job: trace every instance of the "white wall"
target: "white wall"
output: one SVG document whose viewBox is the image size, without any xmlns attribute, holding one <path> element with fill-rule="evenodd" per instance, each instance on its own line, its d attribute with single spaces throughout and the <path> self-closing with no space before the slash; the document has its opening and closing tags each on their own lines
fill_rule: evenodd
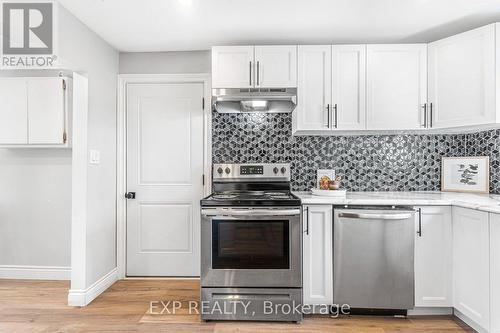
<svg viewBox="0 0 500 333">
<path fill-rule="evenodd" d="M 88 79 L 89 90 L 88 125 L 87 131 L 88 139 L 88 149 L 100 150 L 101 162 L 98 166 L 88 164 L 87 193 L 86 245 L 84 249 L 72 249 L 77 251 L 84 250 L 85 263 L 72 263 L 84 266 L 81 271 L 85 273 L 85 278 L 80 280 L 84 284 L 76 286 L 72 284 L 71 289 L 86 289 L 116 267 L 116 94 L 119 59 L 118 52 L 78 20 L 60 5 L 59 14 L 59 55 L 65 64 L 70 63 L 73 70 L 84 72 Z"/>
<path fill-rule="evenodd" d="M 137 53 L 120 53 L 120 65 L 119 70 L 120 74 L 168 74 L 191 73 L 211 73 L 211 58 L 210 51 L 206 51 L 167 52 Z"/>
<path fill-rule="evenodd" d="M 69 267 L 70 263 L 71 192 L 71 151 L 58 149 L 0 149 L 0 268 L 4 266 L 46 266 Z"/>
</svg>

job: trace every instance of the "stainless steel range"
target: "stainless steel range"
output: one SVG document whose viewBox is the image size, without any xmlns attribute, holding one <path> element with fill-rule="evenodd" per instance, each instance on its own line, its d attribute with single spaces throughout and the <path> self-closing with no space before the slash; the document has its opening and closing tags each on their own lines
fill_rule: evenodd
<svg viewBox="0 0 500 333">
<path fill-rule="evenodd" d="M 201 257 L 201 301 L 207 311 L 202 311 L 202 320 L 252 320 L 301 321 L 303 316 L 292 308 L 302 303 L 301 220 L 300 200 L 290 192 L 290 172 L 288 164 L 215 164 L 213 172 L 213 185 L 214 193 L 201 201 L 202 212 Z"/>
</svg>

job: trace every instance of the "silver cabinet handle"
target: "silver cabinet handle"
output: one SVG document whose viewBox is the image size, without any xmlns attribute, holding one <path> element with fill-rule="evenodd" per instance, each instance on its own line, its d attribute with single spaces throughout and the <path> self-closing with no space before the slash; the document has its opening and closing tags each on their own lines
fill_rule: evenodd
<svg viewBox="0 0 500 333">
<path fill-rule="evenodd" d="M 300 209 L 225 209 L 216 208 L 212 209 L 202 209 L 201 214 L 205 216 L 281 216 L 300 215 Z"/>
<path fill-rule="evenodd" d="M 343 213 L 339 213 L 339 217 L 358 219 L 370 219 L 391 220 L 396 220 L 407 219 L 411 217 L 411 213 L 403 213 L 389 214 L 385 214 L 359 213 L 355 213 L 341 212 Z"/>
<path fill-rule="evenodd" d="M 257 86 L 261 85 L 260 84 L 260 61 L 257 61 Z"/>
<path fill-rule="evenodd" d="M 433 126 L 433 103 L 430 103 L 430 108 L 429 123 L 430 124 L 429 127 L 432 128 Z"/>
<path fill-rule="evenodd" d="M 327 122 L 325 126 L 328 128 L 330 128 L 330 104 L 327 104 L 326 110 L 327 112 Z"/>
<path fill-rule="evenodd" d="M 424 128 L 427 128 L 427 103 L 424 103 L 422 106 L 423 112 L 424 118 L 423 116 L 424 120 L 423 125 L 420 125 Z"/>
<path fill-rule="evenodd" d="M 308 214 L 309 212 L 309 208 L 307 207 L 305 208 L 306 224 L 306 229 L 305 231 L 306 235 L 309 235 L 309 218 Z"/>
<path fill-rule="evenodd" d="M 338 128 L 338 119 L 337 104 L 334 104 L 333 111 L 334 109 L 334 123 L 335 128 Z"/>
<path fill-rule="evenodd" d="M 249 64 L 249 85 L 252 86 L 252 61 L 250 61 Z"/>
<path fill-rule="evenodd" d="M 417 213 L 418 211 L 419 217 L 418 224 L 418 228 L 417 235 L 420 237 L 422 237 L 422 213 L 421 208 L 418 208 Z"/>
</svg>

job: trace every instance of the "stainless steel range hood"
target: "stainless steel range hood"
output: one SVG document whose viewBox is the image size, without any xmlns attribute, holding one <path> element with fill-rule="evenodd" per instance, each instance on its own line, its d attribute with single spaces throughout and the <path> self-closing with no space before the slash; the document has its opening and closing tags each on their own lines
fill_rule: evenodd
<svg viewBox="0 0 500 333">
<path fill-rule="evenodd" d="M 227 89 L 219 88 L 212 90 L 212 103 L 214 110 L 220 113 L 264 112 L 271 113 L 286 113 L 291 112 L 296 108 L 297 88 L 244 88 L 246 89 L 235 88 Z"/>
</svg>

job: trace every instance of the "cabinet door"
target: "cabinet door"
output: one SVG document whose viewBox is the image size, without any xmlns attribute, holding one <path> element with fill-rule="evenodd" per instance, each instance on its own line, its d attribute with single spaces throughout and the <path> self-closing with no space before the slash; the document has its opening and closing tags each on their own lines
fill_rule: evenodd
<svg viewBox="0 0 500 333">
<path fill-rule="evenodd" d="M 333 128 L 343 130 L 361 130 L 365 129 L 366 120 L 365 93 L 366 63 L 366 45 L 334 45 L 332 48 L 332 80 Z"/>
<path fill-rule="evenodd" d="M 495 25 L 490 25 L 441 40 L 429 44 L 429 103 L 432 103 L 432 127 L 441 128 L 492 123 L 496 122 L 495 109 Z"/>
<path fill-rule="evenodd" d="M 26 81 L 23 79 L 0 79 L 0 144 L 27 144 L 28 138 L 27 99 L 27 90 Z"/>
<path fill-rule="evenodd" d="M 332 237 L 333 211 L 332 206 L 326 205 L 317 205 L 313 206 L 304 206 L 304 216 L 303 221 L 304 225 L 303 248 L 303 282 L 304 304 L 333 304 L 333 288 Z"/>
<path fill-rule="evenodd" d="M 395 44 L 393 45 L 367 45 L 367 128 L 374 130 L 397 130 L 418 129 L 423 127 L 423 107 L 427 99 L 427 44 Z"/>
<path fill-rule="evenodd" d="M 38 78 L 36 79 L 28 79 L 28 144 L 64 144 L 63 138 L 65 131 L 65 97 L 63 85 L 63 79 L 59 78 Z"/>
<path fill-rule="evenodd" d="M 452 307 L 452 232 L 451 207 L 447 206 L 425 206 L 419 208 L 420 215 L 416 214 L 416 219 L 415 260 L 415 307 Z"/>
<path fill-rule="evenodd" d="M 488 213 L 469 209 L 453 207 L 453 275 L 454 285 L 453 289 L 454 307 L 456 309 L 476 324 L 487 330 L 489 329 L 489 263 L 489 218 Z"/>
<path fill-rule="evenodd" d="M 330 130 L 331 122 L 329 108 L 331 101 L 331 46 L 306 46 L 298 45 L 298 98 L 296 110 L 293 112 L 294 122 L 294 130 Z"/>
<path fill-rule="evenodd" d="M 253 87 L 255 81 L 254 72 L 254 46 L 224 46 L 220 47 L 212 47 L 212 88 L 246 88 Z"/>
<path fill-rule="evenodd" d="M 276 87 L 280 88 L 297 87 L 297 46 L 282 45 L 278 46 L 255 46 L 255 56 L 256 76 L 254 81 L 256 87 Z"/>
<path fill-rule="evenodd" d="M 496 333 L 500 332 L 500 214 L 490 214 L 490 280 L 491 314 L 490 316 L 491 320 L 491 324 L 490 331 Z"/>
</svg>

